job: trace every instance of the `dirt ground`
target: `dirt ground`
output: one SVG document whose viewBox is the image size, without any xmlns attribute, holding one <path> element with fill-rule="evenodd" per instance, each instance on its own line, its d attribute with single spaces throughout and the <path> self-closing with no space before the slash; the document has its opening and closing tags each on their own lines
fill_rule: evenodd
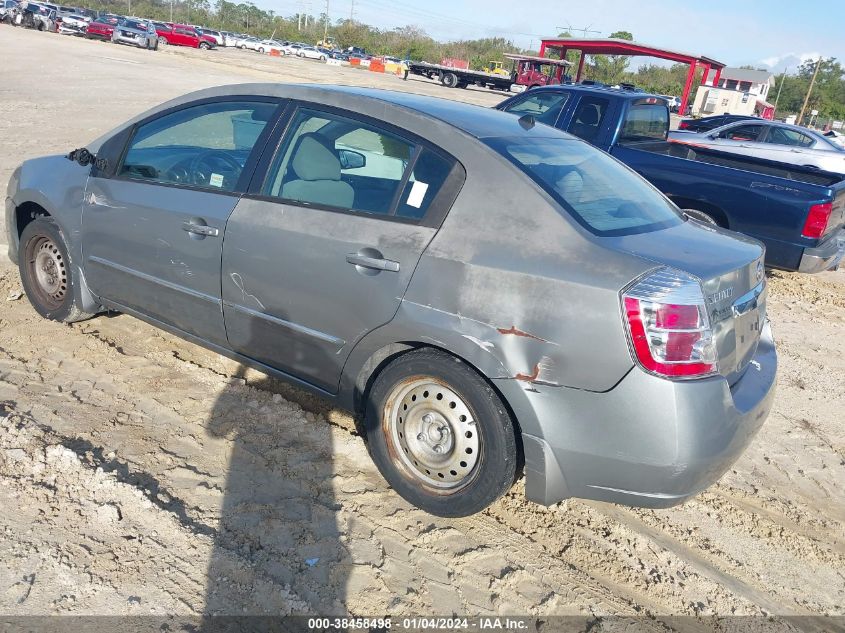
<svg viewBox="0 0 845 633">
<path fill-rule="evenodd" d="M 103 316 L 71 326 L 41 320 L 19 294 L 19 276 L 13 265 L 0 262 L 0 614 L 335 613 L 367 614 L 794 615 L 845 613 L 845 271 L 810 277 L 771 273 L 769 309 L 781 362 L 775 410 L 748 451 L 716 485 L 679 508 L 655 512 L 571 499 L 548 509 L 525 502 L 520 485 L 485 513 L 461 520 L 436 519 L 409 506 L 389 489 L 372 464 L 349 416 L 316 399 L 126 316 Z M 168 98 L 202 86 L 245 81 L 308 81 L 365 84 L 428 93 L 492 105 L 502 96 L 479 90 L 446 90 L 435 84 L 238 51 L 165 50 L 155 53 L 0 26 L 0 104 L 0 182 L 25 158 L 79 147 L 120 121 Z"/>
</svg>

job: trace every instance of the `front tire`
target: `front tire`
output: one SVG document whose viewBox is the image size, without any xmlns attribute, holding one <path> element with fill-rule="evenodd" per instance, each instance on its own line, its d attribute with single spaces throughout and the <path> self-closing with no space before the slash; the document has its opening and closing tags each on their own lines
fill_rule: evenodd
<svg viewBox="0 0 845 633">
<path fill-rule="evenodd" d="M 158 41 L 159 45 L 166 46 L 169 44 L 169 43 L 166 37 L 160 37 Z"/>
<path fill-rule="evenodd" d="M 446 517 L 467 516 L 481 511 L 499 498 L 513 485 L 517 472 L 517 442 L 514 424 L 502 400 L 482 376 L 462 361 L 438 350 L 422 349 L 406 353 L 390 363 L 376 378 L 367 400 L 364 423 L 368 449 L 380 472 L 398 494 L 417 507 L 431 514 Z"/>
<path fill-rule="evenodd" d="M 94 315 L 83 311 L 77 302 L 75 290 L 78 283 L 68 253 L 64 238 L 58 226 L 52 218 L 40 217 L 35 219 L 26 226 L 21 234 L 19 252 L 19 269 L 23 287 L 28 298 L 34 309 L 44 318 L 69 323 L 86 319 Z"/>
</svg>

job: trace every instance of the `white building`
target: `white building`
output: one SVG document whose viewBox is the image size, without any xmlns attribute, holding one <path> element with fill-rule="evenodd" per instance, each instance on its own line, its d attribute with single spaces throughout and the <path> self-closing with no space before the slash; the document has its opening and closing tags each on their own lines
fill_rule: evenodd
<svg viewBox="0 0 845 633">
<path fill-rule="evenodd" d="M 774 107 L 768 100 L 768 96 L 775 86 L 774 74 L 766 71 L 736 68 L 723 68 L 717 85 L 712 85 L 716 75 L 714 71 L 697 90 L 692 110 L 693 114 L 704 116 L 729 113 L 730 114 L 756 115 L 770 120 L 774 114 Z"/>
</svg>

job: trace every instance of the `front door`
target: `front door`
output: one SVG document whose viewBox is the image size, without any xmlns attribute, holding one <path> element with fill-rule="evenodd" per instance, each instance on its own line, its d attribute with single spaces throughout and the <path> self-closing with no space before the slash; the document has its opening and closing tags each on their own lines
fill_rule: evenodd
<svg viewBox="0 0 845 633">
<path fill-rule="evenodd" d="M 221 345 L 226 343 L 220 296 L 220 271 L 223 237 L 226 221 L 236 205 L 252 167 L 251 154 L 267 137 L 261 133 L 275 114 L 277 102 L 244 99 L 206 102 L 161 114 L 139 125 L 132 134 L 125 157 L 113 175 L 95 173 L 88 181 L 83 212 L 83 263 L 88 285 L 95 295 L 120 307 L 132 309 L 188 333 Z"/>
<path fill-rule="evenodd" d="M 438 215 L 451 188 L 442 186 L 455 168 L 453 159 L 369 120 L 303 107 L 296 112 L 255 196 L 242 199 L 229 220 L 223 250 L 222 296 L 227 335 L 234 350 L 332 393 L 337 389 L 341 369 L 352 348 L 364 335 L 393 318 L 420 257 L 439 226 Z"/>
</svg>

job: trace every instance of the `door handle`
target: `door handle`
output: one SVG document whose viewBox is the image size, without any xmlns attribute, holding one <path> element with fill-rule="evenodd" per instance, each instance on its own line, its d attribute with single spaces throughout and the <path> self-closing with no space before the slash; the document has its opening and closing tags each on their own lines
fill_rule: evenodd
<svg viewBox="0 0 845 633">
<path fill-rule="evenodd" d="M 182 223 L 182 229 L 190 233 L 202 236 L 206 236 L 217 237 L 219 234 L 219 228 L 187 221 Z"/>
<path fill-rule="evenodd" d="M 374 270 L 392 272 L 399 272 L 400 268 L 399 262 L 394 261 L 382 258 L 363 255 L 356 253 L 351 253 L 346 256 L 346 262 L 358 266 Z"/>
</svg>

